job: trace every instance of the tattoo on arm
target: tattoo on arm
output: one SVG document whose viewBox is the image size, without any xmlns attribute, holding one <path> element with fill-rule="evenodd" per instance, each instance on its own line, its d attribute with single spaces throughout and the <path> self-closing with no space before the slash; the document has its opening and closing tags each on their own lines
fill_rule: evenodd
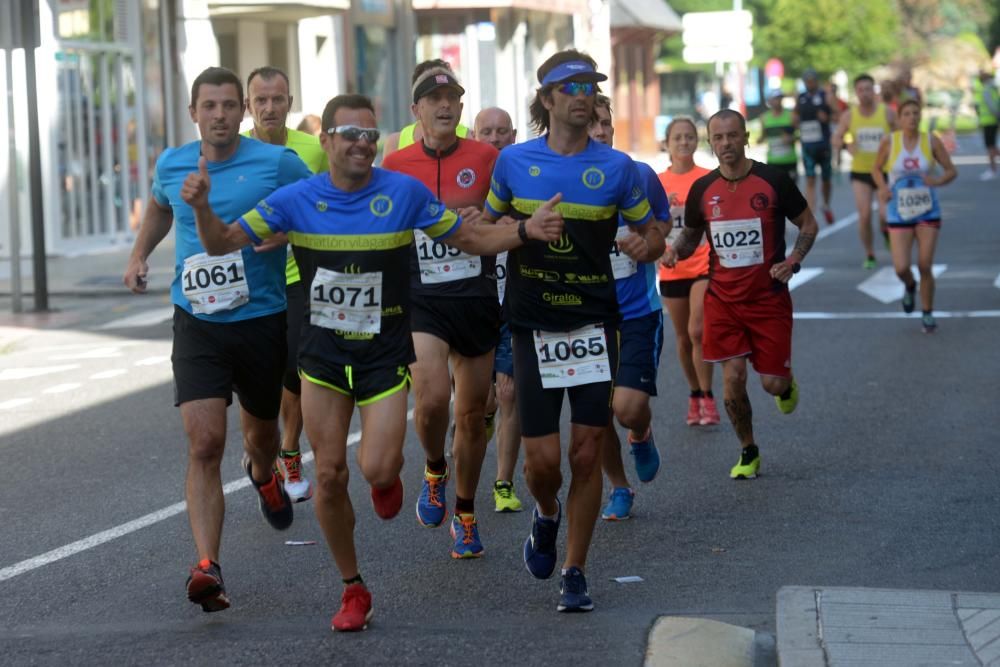
<svg viewBox="0 0 1000 667">
<path fill-rule="evenodd" d="M 681 232 L 680 236 L 672 247 L 680 261 L 691 256 L 697 248 L 701 239 L 704 229 L 685 227 Z"/>
<path fill-rule="evenodd" d="M 814 244 L 816 238 L 816 234 L 811 232 L 804 232 L 800 231 L 794 246 L 793 252 L 797 253 L 800 258 L 804 259 Z"/>
<path fill-rule="evenodd" d="M 726 399 L 724 403 L 727 413 L 742 444 L 743 443 L 753 442 L 752 417 L 752 409 L 748 395 L 744 394 L 734 399 Z"/>
</svg>

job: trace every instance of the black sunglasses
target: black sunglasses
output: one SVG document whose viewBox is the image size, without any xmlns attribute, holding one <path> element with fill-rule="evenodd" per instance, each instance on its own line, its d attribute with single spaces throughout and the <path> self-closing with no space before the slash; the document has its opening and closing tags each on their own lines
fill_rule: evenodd
<svg viewBox="0 0 1000 667">
<path fill-rule="evenodd" d="M 376 128 L 366 128 L 353 125 L 343 125 L 327 129 L 326 132 L 331 135 L 338 134 L 348 141 L 355 142 L 363 138 L 370 143 L 376 143 L 380 136 L 380 131 Z"/>
</svg>

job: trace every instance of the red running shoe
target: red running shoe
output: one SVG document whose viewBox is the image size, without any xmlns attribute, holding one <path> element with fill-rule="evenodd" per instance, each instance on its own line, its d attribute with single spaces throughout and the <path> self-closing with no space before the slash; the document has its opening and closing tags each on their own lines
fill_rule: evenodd
<svg viewBox="0 0 1000 667">
<path fill-rule="evenodd" d="M 699 399 L 700 405 L 700 425 L 712 425 L 720 423 L 720 418 L 714 398 L 706 397 Z"/>
<path fill-rule="evenodd" d="M 208 559 L 203 559 L 195 566 L 190 569 L 190 574 L 186 584 L 188 599 L 192 602 L 201 605 L 204 612 L 213 612 L 228 609 L 231 601 L 227 597 L 219 565 Z"/>
<path fill-rule="evenodd" d="M 346 586 L 342 595 L 341 607 L 332 620 L 331 629 L 335 631 L 360 631 L 367 628 L 367 624 L 373 616 L 372 601 L 371 594 L 361 582 Z"/>
<path fill-rule="evenodd" d="M 692 426 L 700 424 L 701 416 L 699 403 L 699 399 L 694 397 L 689 397 L 689 406 L 686 418 L 687 425 Z"/>
<path fill-rule="evenodd" d="M 828 225 L 832 225 L 835 221 L 834 215 L 830 207 L 826 206 L 823 209 L 823 213 L 825 220 Z"/>
<path fill-rule="evenodd" d="M 377 515 L 384 520 L 388 520 L 394 518 L 399 512 L 402 506 L 403 498 L 403 486 L 400 478 L 397 477 L 394 484 L 389 487 L 381 489 L 374 487 L 371 488 L 371 496 L 374 509 Z"/>
</svg>

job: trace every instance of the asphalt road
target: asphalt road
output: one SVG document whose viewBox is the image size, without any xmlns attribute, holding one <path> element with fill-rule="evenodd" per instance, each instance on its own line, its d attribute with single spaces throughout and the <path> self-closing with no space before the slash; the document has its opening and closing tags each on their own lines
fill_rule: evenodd
<svg viewBox="0 0 1000 667">
<path fill-rule="evenodd" d="M 485 559 L 453 562 L 447 528 L 422 529 L 413 516 L 423 456 L 412 430 L 406 439 L 405 510 L 390 523 L 376 519 L 360 474 L 351 480 L 363 574 L 374 594 L 376 614 L 368 632 L 345 636 L 328 630 L 342 590 L 309 502 L 297 506 L 294 526 L 281 534 L 264 524 L 239 469 L 240 435 L 232 419 L 223 479 L 231 483 L 221 560 L 233 608 L 208 616 L 185 599 L 184 582 L 195 555 L 182 502 L 186 442 L 171 395 L 169 322 L 109 328 L 124 317 L 165 311 L 163 299 L 122 296 L 55 301 L 62 315 L 40 328 L 0 329 L 0 450 L 6 465 L 0 492 L 0 654 L 5 664 L 527 664 L 642 664 L 649 629 L 659 615 L 709 617 L 773 634 L 776 590 L 782 585 L 865 586 L 993 591 L 1000 590 L 1000 515 L 997 496 L 1000 299 L 996 205 L 1000 186 L 976 180 L 983 166 L 969 158 L 956 182 L 942 191 L 945 222 L 935 262 L 946 266 L 938 279 L 939 332 L 921 334 L 918 316 L 902 319 L 898 299 L 886 305 L 857 288 L 875 273 L 863 271 L 855 224 L 847 223 L 823 234 L 805 266 L 823 270 L 795 289 L 794 367 L 803 395 L 794 415 L 780 415 L 751 372 L 751 397 L 763 460 L 762 477 L 743 483 L 727 479 L 739 450 L 730 426 L 685 427 L 686 391 L 668 334 L 660 370 L 654 429 L 665 463 L 658 479 L 638 489 L 633 521 L 597 526 L 587 574 L 597 610 L 586 615 L 557 615 L 558 579 L 537 582 L 522 567 L 520 548 L 529 526 L 529 514 L 495 515 L 486 483 L 478 495 Z M 846 179 L 836 184 L 835 211 L 842 219 L 853 209 Z M 496 470 L 492 444 L 482 479 L 489 481 Z M 612 578 L 638 574 L 644 581 L 621 585 Z M 285 546 L 285 540 L 319 540 L 318 546 Z M 523 500 L 530 500 L 519 475 L 516 486 Z M 888 253 L 879 247 L 880 268 L 888 266 Z"/>
</svg>

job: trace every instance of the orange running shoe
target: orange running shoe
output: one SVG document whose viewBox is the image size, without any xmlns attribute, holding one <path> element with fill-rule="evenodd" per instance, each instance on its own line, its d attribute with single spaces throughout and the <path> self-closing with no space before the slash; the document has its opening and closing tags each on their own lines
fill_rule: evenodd
<svg viewBox="0 0 1000 667">
<path fill-rule="evenodd" d="M 213 612 L 227 609 L 231 605 L 226 593 L 219 565 L 208 559 L 203 559 L 195 566 L 190 569 L 190 574 L 186 584 L 188 599 L 192 602 L 201 605 L 204 612 Z"/>
</svg>

